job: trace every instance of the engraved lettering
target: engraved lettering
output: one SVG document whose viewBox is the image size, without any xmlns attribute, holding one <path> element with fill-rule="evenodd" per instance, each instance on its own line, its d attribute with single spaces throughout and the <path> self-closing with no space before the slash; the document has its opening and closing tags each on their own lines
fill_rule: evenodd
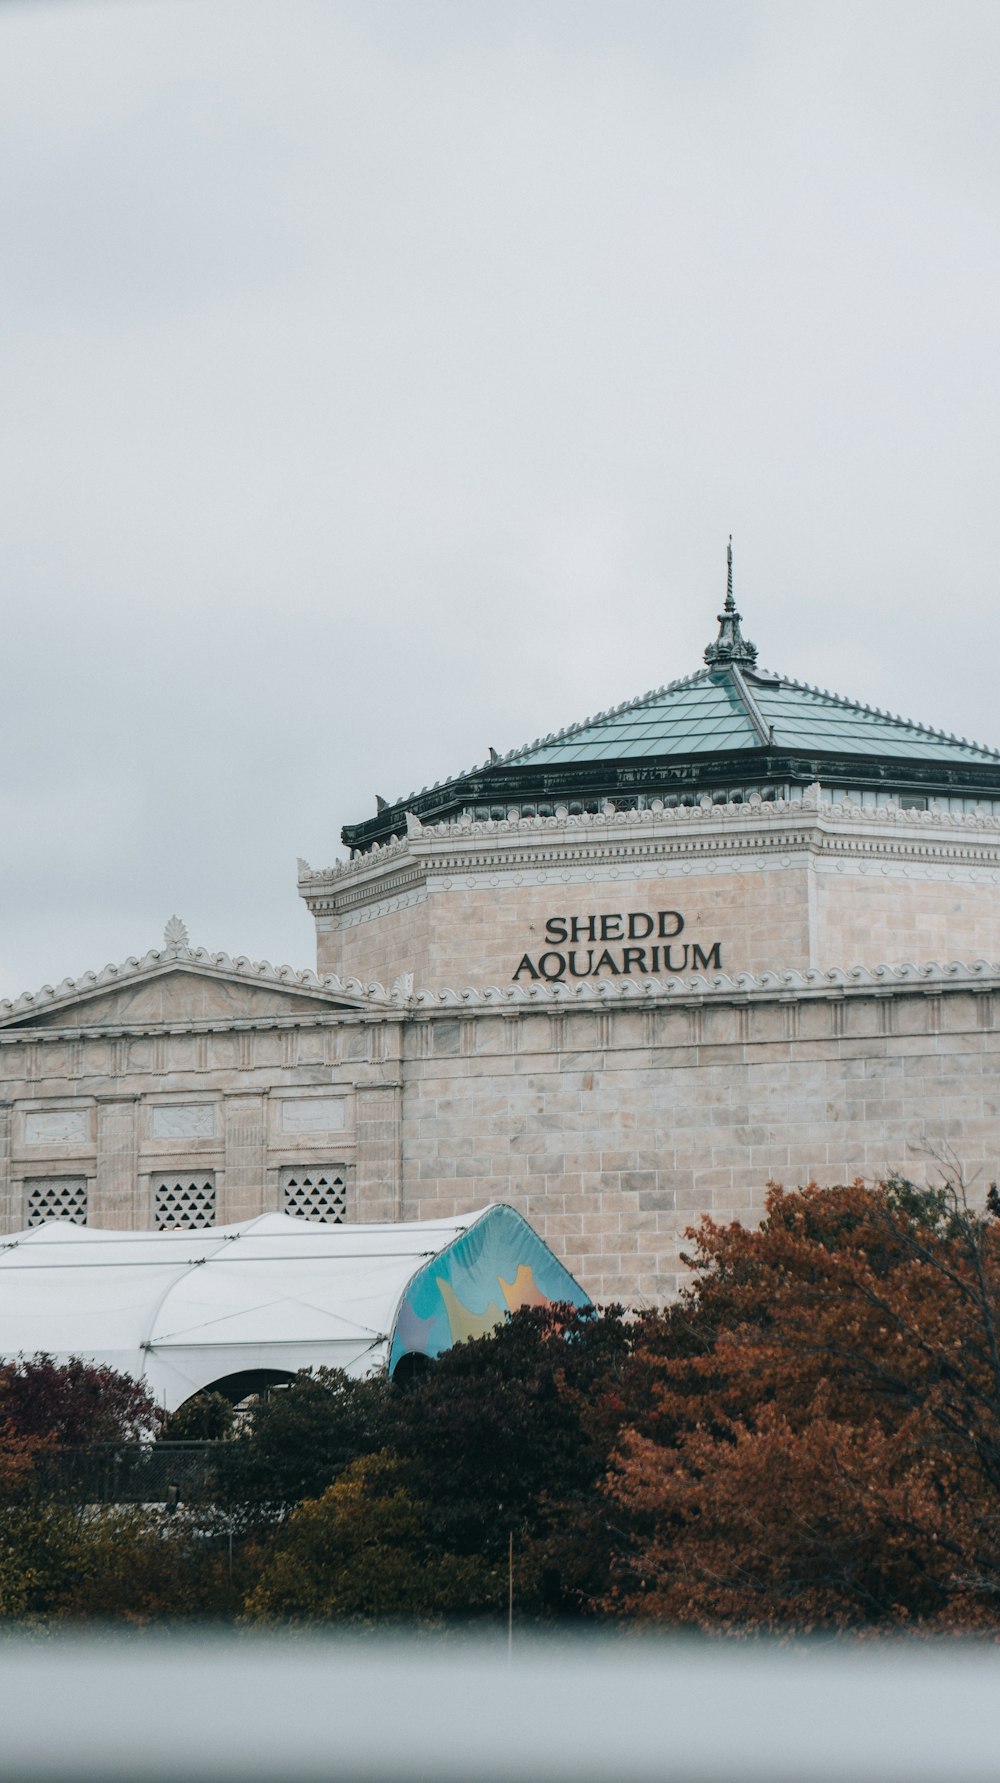
<svg viewBox="0 0 1000 1783">
<path fill-rule="evenodd" d="M 622 971 L 626 975 L 633 971 L 640 972 L 646 972 L 646 949 L 642 947 L 626 947 L 623 951 L 623 957 Z"/>
<path fill-rule="evenodd" d="M 629 939 L 644 939 L 650 936 L 654 930 L 654 919 L 648 912 L 634 912 L 629 915 L 628 924 L 628 933 Z M 645 926 L 639 927 L 640 923 Z"/>
<path fill-rule="evenodd" d="M 548 951 L 540 957 L 538 964 L 541 975 L 550 982 L 564 977 L 566 970 L 566 959 L 560 952 Z M 556 962 L 554 966 L 548 962 Z"/>
<path fill-rule="evenodd" d="M 613 975 L 620 975 L 620 970 L 609 950 L 605 949 L 600 956 L 594 968 L 594 976 L 598 975 L 605 968 Z"/>
</svg>

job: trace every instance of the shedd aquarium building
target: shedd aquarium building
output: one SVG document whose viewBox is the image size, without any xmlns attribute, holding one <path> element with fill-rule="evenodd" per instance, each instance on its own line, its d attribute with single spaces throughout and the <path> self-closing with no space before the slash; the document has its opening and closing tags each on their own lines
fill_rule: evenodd
<svg viewBox="0 0 1000 1783">
<path fill-rule="evenodd" d="M 295 973 L 191 946 L 178 920 L 149 954 L 0 1006 L 0 1215 L 9 1234 L 53 1218 L 126 1231 L 236 1223 L 273 1211 L 334 1224 L 449 1220 L 496 1202 L 517 1208 L 594 1298 L 653 1303 L 676 1291 L 684 1230 L 704 1210 L 719 1218 L 754 1219 L 769 1181 L 827 1183 L 899 1170 L 918 1181 L 936 1178 L 942 1153 L 984 1187 L 1000 1154 L 1000 753 L 761 669 L 735 608 L 731 576 L 718 631 L 696 673 L 394 803 L 343 829 L 349 859 L 327 870 L 300 863 L 299 890 L 316 920 L 317 969 Z"/>
</svg>

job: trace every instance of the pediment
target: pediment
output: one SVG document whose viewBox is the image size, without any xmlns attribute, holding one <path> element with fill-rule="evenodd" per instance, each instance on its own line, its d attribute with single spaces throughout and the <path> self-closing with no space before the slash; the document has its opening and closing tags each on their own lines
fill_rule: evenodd
<svg viewBox="0 0 1000 1783">
<path fill-rule="evenodd" d="M 379 986 L 262 965 L 199 949 L 169 948 L 82 977 L 0 1005 L 0 1028 L 89 1028 L 127 1026 L 162 1027 L 217 1021 L 247 1021 L 309 1015 L 318 1011 L 368 1009 L 395 1001 Z"/>
</svg>

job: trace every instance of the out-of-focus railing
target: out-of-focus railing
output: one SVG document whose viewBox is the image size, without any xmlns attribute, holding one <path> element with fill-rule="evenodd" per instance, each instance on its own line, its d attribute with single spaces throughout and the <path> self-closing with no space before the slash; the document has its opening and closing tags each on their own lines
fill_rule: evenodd
<svg viewBox="0 0 1000 1783">
<path fill-rule="evenodd" d="M 41 1639 L 37 1635 L 0 1644 L 0 1753 L 5 1783 L 167 1783 L 308 1783 L 321 1778 L 356 1783 L 790 1783 L 994 1783 L 1000 1771 L 1000 1652 L 994 1647 L 955 1643 L 831 1644 L 789 1648 L 752 1643 L 686 1644 L 629 1637 L 578 1642 L 527 1640 L 508 1658 L 505 1644 L 471 1644 L 453 1636 L 413 1642 L 265 1637 L 202 1639 L 105 1636 Z"/>
<path fill-rule="evenodd" d="M 211 1499 L 218 1457 L 223 1444 L 215 1442 L 163 1442 L 146 1444 L 99 1444 L 84 1448 L 64 1448 L 53 1451 L 37 1465 L 38 1480 L 43 1489 L 85 1504 L 204 1504 Z"/>
</svg>

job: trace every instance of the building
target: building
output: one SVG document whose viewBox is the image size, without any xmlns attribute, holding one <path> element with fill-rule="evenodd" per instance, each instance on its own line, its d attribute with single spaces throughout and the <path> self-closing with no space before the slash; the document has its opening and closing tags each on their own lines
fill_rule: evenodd
<svg viewBox="0 0 1000 1783">
<path fill-rule="evenodd" d="M 145 958 L 0 1006 L 0 1215 L 8 1232 L 52 1216 L 126 1228 L 239 1221 L 273 1209 L 329 1220 L 444 1219 L 497 1199 L 518 1207 L 595 1297 L 659 1300 L 677 1287 L 684 1230 L 700 1212 L 753 1218 L 769 1180 L 827 1182 L 901 1169 L 918 1181 L 937 1175 L 942 1154 L 985 1187 L 1000 1153 L 1000 753 L 760 670 L 733 600 L 731 559 L 725 607 L 698 673 L 390 805 L 342 832 L 350 859 L 324 872 L 300 862 L 299 889 L 317 923 L 317 973 L 282 971 L 190 947 L 178 922 Z"/>
</svg>

